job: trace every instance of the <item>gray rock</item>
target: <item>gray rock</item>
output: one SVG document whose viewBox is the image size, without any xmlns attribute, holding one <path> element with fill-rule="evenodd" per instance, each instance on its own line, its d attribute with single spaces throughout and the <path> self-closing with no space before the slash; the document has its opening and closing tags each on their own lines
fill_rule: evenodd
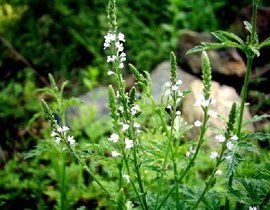
<svg viewBox="0 0 270 210">
<path fill-rule="evenodd" d="M 241 57 L 235 49 L 221 49 L 215 50 L 208 51 L 208 55 L 210 60 L 213 71 L 221 74 L 230 76 L 231 75 L 236 75 L 240 77 L 243 77 L 246 71 L 246 65 Z M 201 74 L 201 53 L 196 53 L 188 55 L 185 54 L 188 50 L 198 45 L 202 42 L 214 42 L 213 38 L 209 34 L 199 33 L 185 30 L 181 32 L 180 36 L 179 49 L 178 54 L 183 60 L 183 62 L 187 64 L 195 74 Z"/>
<path fill-rule="evenodd" d="M 85 108 L 90 109 L 88 110 L 93 109 L 95 112 L 95 117 L 98 118 L 109 114 L 108 105 L 108 88 L 106 87 L 98 87 L 82 95 L 78 96 L 78 100 L 82 102 L 82 104 L 68 108 L 66 114 L 67 122 L 70 126 L 70 121 L 76 117 L 79 117 L 82 113 L 83 115 L 83 110 L 85 110 Z"/>
</svg>

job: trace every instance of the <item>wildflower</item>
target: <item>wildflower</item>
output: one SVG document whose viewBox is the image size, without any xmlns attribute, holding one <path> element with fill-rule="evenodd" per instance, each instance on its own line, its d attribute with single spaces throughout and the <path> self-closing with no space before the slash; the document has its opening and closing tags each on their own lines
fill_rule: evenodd
<svg viewBox="0 0 270 210">
<path fill-rule="evenodd" d="M 194 107 L 199 106 L 208 107 L 210 104 L 211 103 L 211 99 L 207 99 L 207 101 L 201 93 L 197 98 L 193 106 L 196 106 Z"/>
<path fill-rule="evenodd" d="M 184 95 L 183 92 L 179 90 L 178 92 L 177 92 L 179 97 L 182 97 Z"/>
<path fill-rule="evenodd" d="M 107 63 L 113 62 L 118 58 L 114 55 L 112 56 L 107 56 Z"/>
<path fill-rule="evenodd" d="M 125 174 L 122 175 L 125 180 L 126 178 L 126 182 L 129 183 L 130 183 L 130 176 Z"/>
<path fill-rule="evenodd" d="M 54 131 L 51 132 L 51 137 L 56 137 L 58 134 Z"/>
<path fill-rule="evenodd" d="M 116 151 L 112 151 L 112 157 L 114 157 L 114 158 L 122 155 Z"/>
<path fill-rule="evenodd" d="M 117 143 L 119 139 L 119 135 L 115 133 L 111 134 L 110 138 L 108 140 L 113 142 L 116 143 Z"/>
<path fill-rule="evenodd" d="M 122 63 L 120 63 L 119 66 L 120 69 L 123 69 L 124 68 L 124 64 Z"/>
<path fill-rule="evenodd" d="M 141 111 L 140 106 L 138 105 L 133 105 L 135 106 L 131 107 L 131 113 L 133 116 L 137 114 L 137 113 Z"/>
<path fill-rule="evenodd" d="M 139 123 L 135 122 L 134 123 L 134 128 L 139 129 L 141 126 Z"/>
<path fill-rule="evenodd" d="M 201 127 L 202 126 L 202 122 L 198 120 L 194 122 L 194 126 L 197 127 Z"/>
<path fill-rule="evenodd" d="M 171 95 L 171 91 L 168 89 L 167 89 L 164 94 L 166 96 L 170 96 Z"/>
<path fill-rule="evenodd" d="M 55 141 L 58 145 L 61 140 L 61 138 L 60 137 L 56 137 L 55 140 Z"/>
<path fill-rule="evenodd" d="M 120 61 L 122 62 L 126 61 L 126 53 L 122 52 L 120 55 Z"/>
<path fill-rule="evenodd" d="M 179 87 L 177 85 L 173 85 L 175 86 L 172 86 L 172 90 L 174 91 L 178 90 Z"/>
<path fill-rule="evenodd" d="M 223 170 L 217 170 L 215 174 L 219 176 L 221 176 L 223 172 L 221 171 Z"/>
<path fill-rule="evenodd" d="M 169 104 L 166 108 L 166 109 L 171 110 L 172 108 L 171 104 L 170 106 Z"/>
<path fill-rule="evenodd" d="M 219 156 L 217 152 L 211 152 L 210 157 L 212 159 L 214 159 L 218 157 Z"/>
<path fill-rule="evenodd" d="M 180 116 L 181 115 L 181 111 L 176 111 L 176 116 Z"/>
<path fill-rule="evenodd" d="M 229 139 L 232 141 L 237 141 L 239 138 L 235 135 L 234 135 Z"/>
<path fill-rule="evenodd" d="M 218 113 L 212 110 L 210 110 L 209 113 L 210 117 L 215 118 L 217 118 L 218 117 Z"/>
<path fill-rule="evenodd" d="M 122 42 L 125 42 L 125 35 L 124 34 L 120 32 L 118 35 L 118 40 Z"/>
<path fill-rule="evenodd" d="M 221 135 L 216 135 L 215 138 L 218 142 L 222 143 L 226 140 L 225 136 Z"/>
<path fill-rule="evenodd" d="M 110 48 L 111 42 L 116 40 L 116 35 L 109 32 L 104 36 L 105 40 L 104 45 L 104 49 L 108 48 L 109 46 Z"/>
<path fill-rule="evenodd" d="M 133 209 L 134 206 L 132 202 L 131 201 L 127 201 L 125 205 L 127 210 Z"/>
<path fill-rule="evenodd" d="M 171 87 L 171 86 L 170 82 L 167 82 L 163 85 L 166 87 Z"/>
<path fill-rule="evenodd" d="M 124 110 L 123 106 L 119 106 L 118 109 L 119 112 L 122 113 L 124 112 Z"/>
<path fill-rule="evenodd" d="M 232 150 L 234 148 L 234 144 L 230 141 L 228 141 L 226 145 L 229 150 Z"/>
<path fill-rule="evenodd" d="M 260 209 L 256 206 L 251 206 L 250 205 L 249 210 L 258 210 Z"/>
<path fill-rule="evenodd" d="M 62 134 L 66 133 L 69 129 L 67 126 L 63 126 L 61 127 L 60 125 L 57 129 L 57 131 L 60 133 L 64 133 Z"/>
<path fill-rule="evenodd" d="M 67 140 L 71 146 L 72 145 L 75 143 L 74 137 L 69 135 L 67 138 Z"/>
<path fill-rule="evenodd" d="M 191 155 L 195 154 L 195 150 L 191 147 L 189 147 L 189 151 L 186 152 L 186 157 L 191 157 Z"/>
<path fill-rule="evenodd" d="M 127 138 L 125 140 L 125 149 L 129 149 L 133 147 L 133 140 L 131 140 Z"/>
<path fill-rule="evenodd" d="M 116 73 L 114 72 L 110 70 L 109 69 L 108 74 L 110 76 L 114 74 Z"/>
<path fill-rule="evenodd" d="M 122 52 L 124 50 L 123 43 L 117 42 L 116 43 L 116 47 L 118 52 Z"/>
<path fill-rule="evenodd" d="M 129 129 L 129 125 L 124 123 L 122 123 L 122 131 L 125 131 Z"/>
<path fill-rule="evenodd" d="M 180 86 L 182 84 L 182 80 L 178 80 L 176 83 L 177 86 Z"/>
</svg>

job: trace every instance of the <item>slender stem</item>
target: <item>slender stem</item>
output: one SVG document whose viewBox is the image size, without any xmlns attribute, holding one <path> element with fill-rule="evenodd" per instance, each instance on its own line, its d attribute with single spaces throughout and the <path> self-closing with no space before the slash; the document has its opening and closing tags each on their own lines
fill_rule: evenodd
<svg viewBox="0 0 270 210">
<path fill-rule="evenodd" d="M 212 182 L 216 174 L 216 172 L 219 166 L 222 162 L 222 160 L 224 153 L 226 149 L 226 144 L 228 139 L 223 143 L 222 148 L 222 150 L 220 154 L 218 159 L 217 159 L 215 167 L 212 172 L 208 182 L 207 182 L 205 187 L 202 193 L 197 201 L 193 207 L 193 209 L 196 209 L 197 207 L 200 203 L 204 197 L 207 192 L 209 191 L 210 187 L 212 184 Z"/>
<path fill-rule="evenodd" d="M 92 172 L 91 170 L 81 159 L 75 152 L 71 147 L 64 137 L 61 138 L 64 140 L 64 141 L 67 147 L 70 151 L 71 153 L 74 157 L 79 163 L 83 168 L 90 176 L 100 187 L 107 195 L 109 197 L 112 199 L 114 199 L 113 197 L 101 183 Z"/>
<path fill-rule="evenodd" d="M 204 115 L 203 124 L 200 133 L 199 142 L 196 149 L 194 154 L 192 158 L 190 160 L 188 164 L 184 170 L 183 170 L 178 179 L 178 183 L 177 184 L 181 183 L 182 180 L 187 174 L 194 164 L 200 149 L 202 144 L 204 141 L 204 136 L 206 132 L 207 128 L 207 123 L 209 118 L 208 113 L 208 107 L 206 108 L 204 108 Z M 164 198 L 158 207 L 157 210 L 161 209 L 163 205 L 177 186 L 178 185 L 174 185 Z"/>
<path fill-rule="evenodd" d="M 65 155 L 66 157 L 65 153 L 62 153 L 62 164 L 61 179 L 61 201 L 60 199 L 61 206 L 61 210 L 65 210 L 66 209 L 65 204 L 65 202 L 66 198 L 65 200 L 66 195 L 65 192 L 66 194 L 65 186 L 65 182 L 66 166 L 66 160 Z"/>
<path fill-rule="evenodd" d="M 247 71 L 245 77 L 244 84 L 241 91 L 241 103 L 240 107 L 239 116 L 237 124 L 237 136 L 240 136 L 242 127 L 243 115 L 245 106 L 246 96 L 247 98 L 248 87 L 250 79 L 251 70 L 252 66 L 253 58 L 252 56 L 247 56 Z"/>
</svg>

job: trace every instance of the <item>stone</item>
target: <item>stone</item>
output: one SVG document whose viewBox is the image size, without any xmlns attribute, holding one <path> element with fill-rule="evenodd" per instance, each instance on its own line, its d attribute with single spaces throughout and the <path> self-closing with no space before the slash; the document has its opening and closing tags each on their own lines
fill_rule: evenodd
<svg viewBox="0 0 270 210">
<path fill-rule="evenodd" d="M 212 50 L 208 51 L 208 55 L 211 62 L 212 70 L 213 68 L 213 73 L 216 73 L 228 76 L 233 76 L 244 77 L 246 70 L 246 66 L 243 60 L 239 54 L 236 49 L 230 49 L 226 49 Z M 196 74 L 201 74 L 201 53 L 196 53 L 188 55 L 185 54 L 188 50 L 198 45 L 202 42 L 214 42 L 215 40 L 208 34 L 184 30 L 181 32 L 180 37 L 179 47 L 178 54 L 182 60 L 185 65 L 188 65 L 192 72 Z"/>
<path fill-rule="evenodd" d="M 227 120 L 230 112 L 231 107 L 234 102 L 240 104 L 241 99 L 240 97 L 234 88 L 225 85 L 221 85 L 217 82 L 212 82 L 212 87 L 211 96 L 215 103 L 211 105 L 210 109 L 218 113 Z M 187 96 L 184 101 L 183 109 L 183 113 L 184 117 L 187 122 L 192 123 L 198 120 L 202 121 L 203 117 L 203 113 L 200 107 L 193 107 L 194 102 L 198 96 L 202 93 L 203 85 L 201 80 L 196 79 L 190 84 L 190 88 L 192 93 Z M 226 128 L 226 121 L 222 120 L 219 118 L 210 118 L 210 123 L 213 127 L 220 128 Z M 243 122 L 251 119 L 251 116 L 248 107 L 246 107 L 243 118 Z M 249 131 L 254 131 L 253 125 L 249 125 L 251 126 L 246 127 Z M 210 132 L 210 135 L 215 135 L 215 133 Z"/>
<path fill-rule="evenodd" d="M 200 107 L 192 107 L 196 99 L 202 92 L 203 84 L 201 80 L 178 67 L 177 73 L 178 75 L 177 79 L 181 79 L 183 82 L 181 86 L 181 90 L 185 90 L 190 89 L 192 92 L 184 98 L 182 111 L 184 120 L 192 125 L 197 120 L 202 120 L 203 116 L 203 113 Z M 234 88 L 224 85 L 222 85 L 217 82 L 213 81 L 212 84 L 212 95 L 211 95 L 216 102 L 215 104 L 211 106 L 211 110 L 218 112 L 221 116 L 228 117 L 233 102 L 240 103 L 240 97 Z M 170 80 L 170 61 L 164 61 L 156 67 L 153 71 L 151 76 L 152 82 L 153 94 L 156 101 L 160 103 L 161 95 L 163 89 L 163 85 Z M 226 128 L 226 122 L 222 120 L 218 119 L 211 119 L 210 122 L 214 127 L 219 128 Z M 248 107 L 246 107 L 244 115 L 244 121 L 251 119 Z M 194 128 L 192 131 L 192 137 L 196 137 L 199 130 Z M 254 131 L 253 124 L 246 129 Z M 209 136 L 214 136 L 216 133 L 210 132 Z"/>
</svg>

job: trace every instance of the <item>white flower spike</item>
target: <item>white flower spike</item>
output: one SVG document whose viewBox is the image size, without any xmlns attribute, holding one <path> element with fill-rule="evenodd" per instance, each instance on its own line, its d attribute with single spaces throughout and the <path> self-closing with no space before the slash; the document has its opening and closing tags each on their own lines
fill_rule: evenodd
<svg viewBox="0 0 270 210">
<path fill-rule="evenodd" d="M 116 143 L 117 143 L 119 139 L 119 135 L 115 133 L 111 134 L 110 138 L 108 140 L 113 142 Z"/>
</svg>

